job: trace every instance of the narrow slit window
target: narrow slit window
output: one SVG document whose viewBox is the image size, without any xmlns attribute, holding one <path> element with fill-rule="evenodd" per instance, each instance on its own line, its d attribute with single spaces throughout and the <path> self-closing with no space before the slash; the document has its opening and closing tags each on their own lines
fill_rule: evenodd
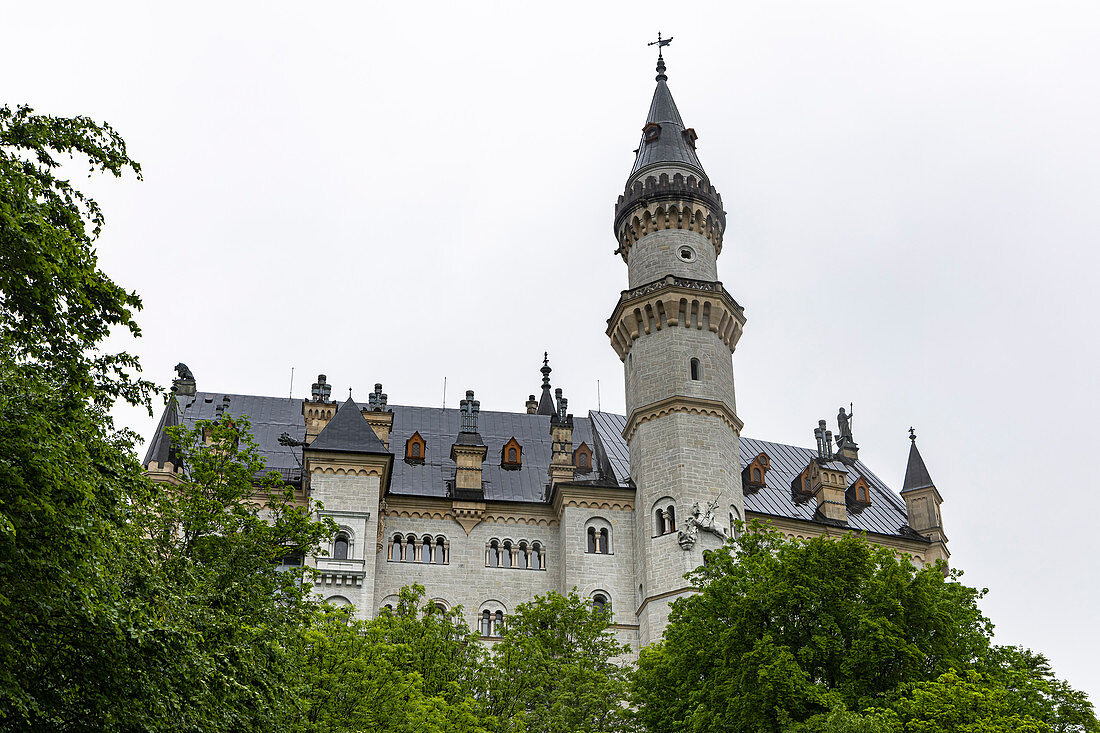
<svg viewBox="0 0 1100 733">
<path fill-rule="evenodd" d="M 691 358 L 689 367 L 691 380 L 697 381 L 701 379 L 701 368 L 699 360 L 696 358 Z"/>
</svg>

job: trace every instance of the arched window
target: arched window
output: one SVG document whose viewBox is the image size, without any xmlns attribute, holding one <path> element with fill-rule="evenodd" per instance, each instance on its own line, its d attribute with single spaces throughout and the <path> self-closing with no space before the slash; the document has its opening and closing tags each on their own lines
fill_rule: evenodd
<svg viewBox="0 0 1100 733">
<path fill-rule="evenodd" d="M 667 525 L 667 532 L 671 533 L 676 531 L 676 526 L 675 507 L 670 505 L 667 509 L 666 513 Z"/>
<path fill-rule="evenodd" d="M 690 361 L 690 379 L 697 381 L 701 379 L 701 368 L 699 359 L 693 357 Z"/>
<path fill-rule="evenodd" d="M 599 532 L 597 539 L 597 552 L 604 554 L 609 554 L 610 550 L 609 539 L 609 530 L 603 527 Z"/>
<path fill-rule="evenodd" d="M 497 610 L 494 616 L 494 622 L 491 636 L 502 637 L 504 625 L 504 616 L 503 611 Z"/>
<path fill-rule="evenodd" d="M 421 561 L 423 563 L 431 563 L 433 556 L 433 550 L 432 546 L 433 540 L 432 536 L 424 535 L 422 544 Z"/>
<path fill-rule="evenodd" d="M 481 636 L 486 637 L 492 636 L 492 613 L 488 610 L 483 610 L 481 617 L 481 626 L 480 630 Z"/>
<path fill-rule="evenodd" d="M 589 527 L 587 531 L 588 546 L 587 553 L 596 553 L 597 551 L 596 529 L 593 527 Z"/>
<path fill-rule="evenodd" d="M 655 509 L 656 534 L 661 535 L 670 534 L 676 530 L 675 507 L 671 504 L 665 504 L 663 499 L 660 505 Z"/>
<path fill-rule="evenodd" d="M 386 604 L 380 610 L 384 612 L 392 615 L 394 610 L 392 604 Z"/>
<path fill-rule="evenodd" d="M 605 613 L 611 613 L 611 603 L 608 597 L 602 593 L 596 593 L 592 598 L 592 607 L 594 611 Z"/>
<path fill-rule="evenodd" d="M 403 557 L 403 561 L 410 562 L 417 562 L 419 555 L 419 549 L 416 536 L 411 534 L 405 538 L 405 544 Z"/>
<path fill-rule="evenodd" d="M 526 569 L 530 568 L 530 560 L 529 547 L 525 541 L 521 541 L 519 545 L 518 561 L 519 561 L 518 567 Z"/>
<path fill-rule="evenodd" d="M 437 564 L 448 564 L 446 539 L 442 536 L 437 536 L 435 542 L 435 557 L 434 562 Z"/>
<path fill-rule="evenodd" d="M 410 443 L 410 448 L 409 453 L 411 458 L 418 458 L 422 457 L 421 452 L 421 445 L 417 442 L 413 442 L 415 443 Z"/>
<path fill-rule="evenodd" d="M 487 553 L 487 565 L 491 567 L 498 567 L 500 564 L 500 549 L 497 540 L 491 540 Z"/>
<path fill-rule="evenodd" d="M 539 543 L 535 542 L 532 546 L 532 563 L 531 565 L 533 569 L 545 569 L 544 553 Z"/>
<path fill-rule="evenodd" d="M 401 557 L 401 552 L 402 538 L 400 534 L 395 534 L 390 542 L 388 554 L 388 559 L 392 561 L 400 561 Z"/>
<path fill-rule="evenodd" d="M 344 560 L 348 559 L 349 549 L 349 536 L 345 533 L 341 532 L 336 537 L 333 544 L 333 558 L 336 559 Z"/>
<path fill-rule="evenodd" d="M 512 550 L 512 544 L 510 541 L 506 540 L 503 544 L 502 556 L 503 554 L 502 563 L 502 567 L 512 567 L 513 563 Z"/>
<path fill-rule="evenodd" d="M 509 463 L 516 463 L 518 460 L 517 450 L 513 447 L 508 448 L 508 459 L 507 457 Z"/>
<path fill-rule="evenodd" d="M 762 482 L 762 475 L 761 471 L 759 467 L 754 466 L 752 470 L 752 477 L 755 482 Z"/>
</svg>

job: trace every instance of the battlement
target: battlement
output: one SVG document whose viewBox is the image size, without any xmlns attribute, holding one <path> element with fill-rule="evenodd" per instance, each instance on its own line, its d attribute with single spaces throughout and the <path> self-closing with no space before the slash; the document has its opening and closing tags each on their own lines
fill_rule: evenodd
<svg viewBox="0 0 1100 733">
<path fill-rule="evenodd" d="M 651 176 L 627 188 L 617 201 L 614 228 L 619 247 L 616 251 L 626 262 L 632 245 L 648 233 L 660 230 L 676 229 L 693 231 L 707 238 L 714 246 L 716 254 L 720 254 L 726 222 L 720 194 L 708 181 L 677 173 L 670 177 L 666 172 L 657 177 Z"/>
<path fill-rule="evenodd" d="M 699 180 L 694 176 L 677 173 L 670 177 L 667 173 L 662 173 L 659 177 L 649 176 L 643 181 L 636 181 L 633 185 L 626 188 L 623 194 L 618 197 L 615 208 L 614 228 L 617 233 L 623 221 L 635 208 L 655 202 L 674 201 L 697 201 L 705 205 L 711 214 L 718 216 L 723 230 L 725 225 L 725 214 L 720 193 L 707 180 Z"/>
</svg>

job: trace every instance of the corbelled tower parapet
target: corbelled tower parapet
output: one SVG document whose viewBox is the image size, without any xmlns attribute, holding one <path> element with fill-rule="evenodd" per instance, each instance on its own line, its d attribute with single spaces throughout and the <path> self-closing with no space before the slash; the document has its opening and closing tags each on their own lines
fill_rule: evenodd
<svg viewBox="0 0 1100 733">
<path fill-rule="evenodd" d="M 685 230 L 698 233 L 709 241 L 716 255 L 721 253 L 723 234 L 726 224 L 721 196 L 715 187 L 691 174 L 675 173 L 671 176 L 666 172 L 656 176 L 649 176 L 644 180 L 635 180 L 619 197 L 615 207 L 614 231 L 619 245 L 617 251 L 627 263 L 631 247 L 646 234 L 661 230 Z"/>
</svg>

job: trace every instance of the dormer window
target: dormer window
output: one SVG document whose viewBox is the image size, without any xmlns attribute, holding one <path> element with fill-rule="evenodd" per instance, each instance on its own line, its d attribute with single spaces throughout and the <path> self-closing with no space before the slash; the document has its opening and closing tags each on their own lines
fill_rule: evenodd
<svg viewBox="0 0 1100 733">
<path fill-rule="evenodd" d="M 507 441 L 501 450 L 501 467 L 507 469 L 519 469 L 522 465 L 522 448 L 514 436 Z"/>
<path fill-rule="evenodd" d="M 696 140 L 698 139 L 698 135 L 696 133 L 693 128 L 688 128 L 683 131 L 682 135 L 687 143 L 693 150 L 696 149 Z"/>
<path fill-rule="evenodd" d="M 870 493 L 870 485 L 868 481 L 864 476 L 860 476 L 846 491 L 846 500 L 850 504 L 862 507 L 870 506 L 871 502 Z"/>
<path fill-rule="evenodd" d="M 660 137 L 661 127 L 658 123 L 649 122 L 643 128 L 644 142 L 649 143 L 657 141 Z"/>
<path fill-rule="evenodd" d="M 770 467 L 770 458 L 766 453 L 761 452 L 742 470 L 742 484 L 744 492 L 747 494 L 766 487 L 766 475 Z"/>
<path fill-rule="evenodd" d="M 574 465 L 578 472 L 587 473 L 592 469 L 592 452 L 585 442 L 582 442 L 574 452 Z"/>
<path fill-rule="evenodd" d="M 792 492 L 796 499 L 803 499 L 812 496 L 810 477 L 810 470 L 811 464 L 808 464 L 804 470 L 799 475 L 795 477 L 791 484 Z"/>
<path fill-rule="evenodd" d="M 406 441 L 405 454 L 405 460 L 410 463 L 423 463 L 426 456 L 426 442 L 418 432 L 416 432 Z"/>
</svg>

